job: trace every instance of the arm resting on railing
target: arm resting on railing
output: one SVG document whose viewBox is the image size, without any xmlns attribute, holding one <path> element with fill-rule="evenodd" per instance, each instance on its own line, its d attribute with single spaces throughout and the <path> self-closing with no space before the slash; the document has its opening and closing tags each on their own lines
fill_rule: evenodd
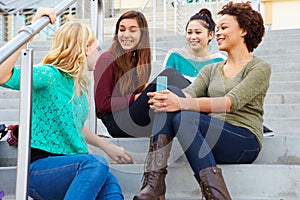
<svg viewBox="0 0 300 200">
<path fill-rule="evenodd" d="M 10 78 L 12 74 L 13 67 L 15 66 L 17 60 L 21 53 L 21 48 L 22 50 L 25 46 L 25 45 L 21 47 L 16 51 L 0 65 L 0 85 L 2 85 L 7 82 Z M 55 23 L 56 19 L 56 17 L 55 10 L 52 8 L 38 8 L 37 12 L 32 21 L 33 22 L 37 20 L 43 16 L 48 16 L 52 24 Z"/>
<path fill-rule="evenodd" d="M 2 85 L 8 81 L 12 75 L 12 70 L 15 65 L 17 60 L 21 53 L 21 49 L 25 48 L 24 47 L 24 46 L 20 48 L 7 59 L 1 64 L 0 69 L 0 85 Z"/>
</svg>

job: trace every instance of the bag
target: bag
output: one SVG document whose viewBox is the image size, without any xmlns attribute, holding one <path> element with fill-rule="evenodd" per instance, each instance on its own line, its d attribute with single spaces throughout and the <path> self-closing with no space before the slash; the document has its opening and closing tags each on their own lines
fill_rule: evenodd
<svg viewBox="0 0 300 200">
<path fill-rule="evenodd" d="M 13 145 L 17 146 L 18 142 L 18 135 L 19 129 L 19 125 L 10 125 L 7 127 L 9 132 L 8 131 L 8 136 L 7 141 L 10 146 L 14 146 Z"/>
<path fill-rule="evenodd" d="M 8 130 L 8 129 L 5 124 L 0 124 L 0 140 L 7 134 Z"/>
<path fill-rule="evenodd" d="M 0 140 L 6 136 L 7 134 L 7 141 L 10 146 L 16 145 L 17 146 L 18 141 L 18 137 L 19 125 L 9 125 L 8 127 L 4 124 L 0 124 Z"/>
</svg>

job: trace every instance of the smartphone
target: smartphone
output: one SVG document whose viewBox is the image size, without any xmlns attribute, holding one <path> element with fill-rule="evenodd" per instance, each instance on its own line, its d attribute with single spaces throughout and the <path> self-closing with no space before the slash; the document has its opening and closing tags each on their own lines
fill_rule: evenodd
<svg viewBox="0 0 300 200">
<path fill-rule="evenodd" d="M 163 90 L 167 90 L 167 76 L 158 76 L 156 80 L 156 91 L 158 92 Z"/>
</svg>

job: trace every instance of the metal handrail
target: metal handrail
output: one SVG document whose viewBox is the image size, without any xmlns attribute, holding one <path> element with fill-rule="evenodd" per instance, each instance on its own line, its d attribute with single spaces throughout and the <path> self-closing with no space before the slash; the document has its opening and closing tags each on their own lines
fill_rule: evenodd
<svg viewBox="0 0 300 200">
<path fill-rule="evenodd" d="M 144 4 L 140 9 L 141 12 L 143 12 L 145 8 L 146 8 L 150 1 L 151 0 L 146 0 Z"/>
<path fill-rule="evenodd" d="M 1 63 L 6 60 L 9 56 L 26 43 L 41 30 L 48 25 L 50 21 L 48 17 L 44 16 L 35 22 L 30 25 L 26 26 L 23 27 L 20 31 L 18 35 L 17 35 L 8 42 L 3 46 L 0 49 L 0 63 Z M 63 13 L 69 6 L 76 2 L 76 0 L 66 0 L 61 3 L 55 7 L 55 11 L 57 15 L 59 15 Z"/>
<path fill-rule="evenodd" d="M 7 2 L 0 1 L 0 4 L 4 5 L 5 6 L 6 6 L 12 3 L 16 2 L 16 0 L 11 0 L 13 1 Z"/>
</svg>

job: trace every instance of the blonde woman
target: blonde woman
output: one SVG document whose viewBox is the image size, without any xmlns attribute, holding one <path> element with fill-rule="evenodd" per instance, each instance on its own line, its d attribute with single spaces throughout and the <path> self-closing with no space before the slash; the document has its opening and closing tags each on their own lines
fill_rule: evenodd
<svg viewBox="0 0 300 200">
<path fill-rule="evenodd" d="M 127 163 L 132 162 L 132 158 L 123 148 L 116 146 L 101 138 L 87 129 L 84 125 L 88 115 L 88 101 L 86 96 L 89 80 L 87 72 L 94 69 L 95 60 L 98 58 L 97 47 L 97 40 L 94 33 L 86 26 L 78 22 L 68 22 L 59 28 L 54 37 L 54 43 L 50 51 L 45 57 L 42 64 L 33 68 L 32 114 L 31 149 L 31 159 L 29 177 L 29 195 L 35 199 L 89 199 L 123 199 L 121 190 L 116 179 L 109 171 L 108 163 L 105 158 L 99 155 L 94 155 L 88 154 L 88 147 L 87 143 L 98 147 L 108 154 L 111 158 L 119 163 Z M 20 54 L 20 49 L 0 65 L 0 84 L 3 87 L 18 90 L 20 87 L 20 69 L 14 67 L 16 60 Z M 42 16 L 48 16 L 52 25 L 56 19 L 55 10 L 51 8 L 39 8 L 36 15 L 33 20 L 34 21 Z"/>
</svg>

